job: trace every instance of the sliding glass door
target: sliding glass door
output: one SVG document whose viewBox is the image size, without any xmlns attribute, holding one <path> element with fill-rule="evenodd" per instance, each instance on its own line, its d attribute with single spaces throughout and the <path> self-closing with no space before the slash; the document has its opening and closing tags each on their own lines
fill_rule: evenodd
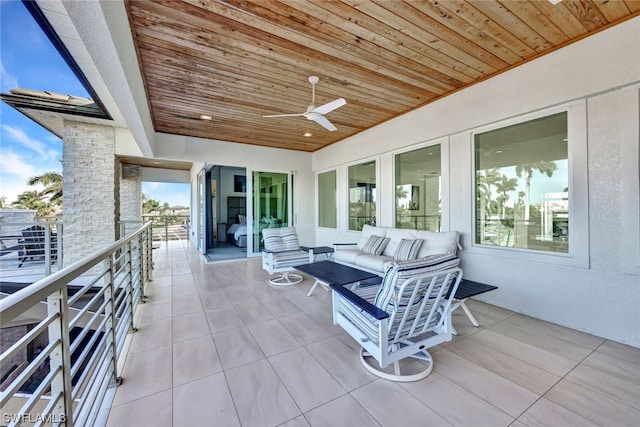
<svg viewBox="0 0 640 427">
<path fill-rule="evenodd" d="M 275 228 L 288 226 L 293 224 L 292 217 L 292 183 L 292 175 L 287 173 L 268 172 L 254 171 L 252 176 L 253 232 L 253 253 L 260 253 L 263 247 L 262 230 L 266 228 Z"/>
</svg>

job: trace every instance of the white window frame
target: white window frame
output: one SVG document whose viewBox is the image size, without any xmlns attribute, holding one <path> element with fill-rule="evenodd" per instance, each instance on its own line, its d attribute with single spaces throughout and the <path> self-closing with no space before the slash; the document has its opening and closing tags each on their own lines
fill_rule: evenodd
<svg viewBox="0 0 640 427">
<path fill-rule="evenodd" d="M 442 137 L 437 139 L 425 141 L 397 150 L 391 151 L 391 157 L 392 179 L 393 185 L 392 189 L 393 198 L 392 202 L 393 208 L 393 213 L 392 217 L 393 225 L 395 228 L 396 210 L 395 190 L 396 188 L 396 156 L 431 146 L 440 145 L 441 167 L 441 212 L 440 227 L 442 231 L 450 231 L 450 175 L 449 164 L 450 152 L 449 141 L 447 137 Z"/>
<path fill-rule="evenodd" d="M 589 259 L 588 182 L 587 146 L 587 117 L 586 100 L 580 100 L 569 103 L 511 118 L 473 129 L 470 133 L 469 146 L 471 157 L 470 169 L 472 211 L 470 228 L 471 232 L 471 246 L 466 250 L 470 253 L 577 267 L 589 269 L 590 263 Z M 569 204 L 569 253 L 549 252 L 520 248 L 511 248 L 479 244 L 475 242 L 476 222 L 475 195 L 476 191 L 475 148 L 475 135 L 541 118 L 563 112 L 567 112 L 568 157 Z"/>
<path fill-rule="evenodd" d="M 344 195 L 343 203 L 339 203 L 338 209 L 342 209 L 342 214 L 339 214 L 339 218 L 344 218 L 343 226 L 344 228 L 343 232 L 356 236 L 360 235 L 362 231 L 358 231 L 349 229 L 349 167 L 371 162 L 375 162 L 376 192 L 377 199 L 376 212 L 376 225 L 381 225 L 380 218 L 380 210 L 383 203 L 381 196 L 383 192 L 381 189 L 381 175 L 380 171 L 381 165 L 381 157 L 378 155 L 360 159 L 344 164 L 344 178 L 341 184 L 339 180 L 338 189 L 338 194 L 342 193 Z M 340 184 L 345 191 L 340 191 Z"/>
<path fill-rule="evenodd" d="M 316 205 L 318 208 L 320 203 L 319 194 L 319 175 L 330 172 L 335 172 L 336 180 L 335 198 L 336 210 L 336 227 L 324 227 L 319 224 L 319 214 L 318 209 L 315 209 L 315 227 L 318 229 L 329 230 L 333 230 L 338 231 L 340 224 L 339 217 L 340 217 L 339 194 L 340 185 L 339 176 L 340 176 L 339 171 L 337 167 L 333 167 L 324 170 L 316 171 L 315 176 L 315 183 Z"/>
</svg>

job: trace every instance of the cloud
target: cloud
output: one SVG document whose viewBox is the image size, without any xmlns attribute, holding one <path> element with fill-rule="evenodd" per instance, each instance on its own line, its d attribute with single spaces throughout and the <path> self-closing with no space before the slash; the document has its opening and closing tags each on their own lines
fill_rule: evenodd
<svg viewBox="0 0 640 427">
<path fill-rule="evenodd" d="M 0 156 L 0 166 L 2 170 L 2 175 L 12 175 L 21 179 L 23 185 L 28 178 L 35 175 L 35 171 L 32 165 L 24 161 L 19 154 L 7 149 L 3 148 L 2 152 L 2 156 Z M 3 188 L 6 186 L 3 178 Z"/>
<path fill-rule="evenodd" d="M 11 89 L 18 87 L 18 82 L 17 78 L 12 75 L 8 72 L 4 66 L 4 64 L 0 62 L 0 80 L 2 83 L 2 91 L 7 92 Z"/>
<path fill-rule="evenodd" d="M 14 141 L 36 152 L 45 159 L 52 159 L 52 150 L 48 150 L 45 144 L 30 137 L 20 128 L 8 125 L 2 125 L 2 130 Z"/>
</svg>

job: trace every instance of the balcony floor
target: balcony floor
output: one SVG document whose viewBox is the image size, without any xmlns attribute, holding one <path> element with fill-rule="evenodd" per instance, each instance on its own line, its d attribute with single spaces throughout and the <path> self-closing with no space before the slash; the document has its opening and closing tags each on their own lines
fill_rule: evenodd
<svg viewBox="0 0 640 427">
<path fill-rule="evenodd" d="M 474 329 L 460 309 L 454 316 L 454 324 L 460 334 L 451 342 L 431 349 L 436 363 L 432 375 L 416 383 L 395 383 L 372 376 L 359 363 L 356 343 L 331 322 L 330 293 L 318 289 L 312 297 L 305 296 L 313 282 L 309 277 L 300 285 L 276 289 L 267 285 L 267 275 L 258 259 L 206 264 L 196 250 L 183 241 L 173 241 L 156 250 L 154 280 L 148 285 L 148 303 L 140 305 L 136 314 L 138 331 L 133 336 L 121 374 L 124 380 L 116 391 L 107 426 L 162 426 L 372 426 L 377 425 L 538 426 L 640 425 L 640 350 L 535 319 L 477 301 L 468 304 L 482 326 Z"/>
</svg>

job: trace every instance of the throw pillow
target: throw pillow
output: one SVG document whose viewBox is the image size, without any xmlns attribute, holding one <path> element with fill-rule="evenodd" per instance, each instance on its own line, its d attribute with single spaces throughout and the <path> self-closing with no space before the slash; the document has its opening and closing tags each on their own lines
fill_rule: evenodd
<svg viewBox="0 0 640 427">
<path fill-rule="evenodd" d="M 240 224 L 245 225 L 247 224 L 246 217 L 245 215 L 238 215 L 238 219 Z"/>
<path fill-rule="evenodd" d="M 369 238 L 363 248 L 362 247 L 362 252 L 366 254 L 376 255 L 380 255 L 384 250 L 390 239 L 388 238 L 373 235 L 369 237 Z"/>
<path fill-rule="evenodd" d="M 272 252 L 280 252 L 288 250 L 288 249 L 281 236 L 279 229 L 265 229 L 262 231 L 264 243 L 265 250 Z"/>
<path fill-rule="evenodd" d="M 284 227 L 279 229 L 280 231 L 280 235 L 284 244 L 288 250 L 296 250 L 300 248 L 298 238 L 295 227 Z"/>
<path fill-rule="evenodd" d="M 416 259 L 420 250 L 423 240 L 421 239 L 401 239 L 401 240 L 397 247 L 396 251 L 394 255 L 394 261 L 407 261 Z"/>
</svg>

